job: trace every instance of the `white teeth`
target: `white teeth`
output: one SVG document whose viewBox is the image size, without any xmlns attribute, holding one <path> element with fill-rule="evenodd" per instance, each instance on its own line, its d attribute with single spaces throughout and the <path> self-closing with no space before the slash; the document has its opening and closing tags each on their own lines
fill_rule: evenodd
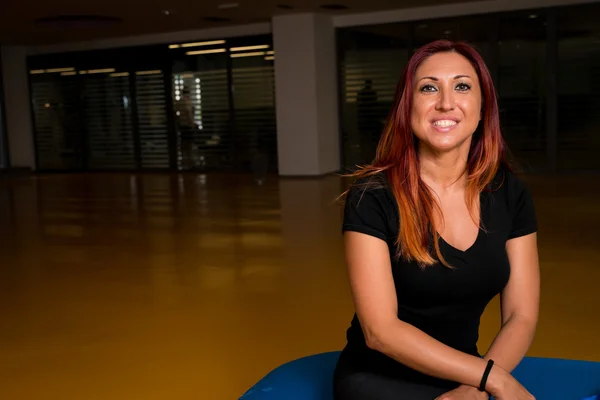
<svg viewBox="0 0 600 400">
<path fill-rule="evenodd" d="M 434 122 L 434 125 L 440 127 L 447 127 L 456 125 L 457 123 L 456 121 L 448 120 L 439 120 Z"/>
</svg>

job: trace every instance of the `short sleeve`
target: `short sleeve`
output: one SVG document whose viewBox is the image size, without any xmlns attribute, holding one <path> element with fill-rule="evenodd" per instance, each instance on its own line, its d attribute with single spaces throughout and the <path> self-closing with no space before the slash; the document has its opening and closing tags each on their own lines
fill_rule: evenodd
<svg viewBox="0 0 600 400">
<path fill-rule="evenodd" d="M 509 238 L 510 239 L 536 232 L 538 227 L 534 203 L 530 190 L 523 181 L 513 176 L 511 180 L 510 197 L 512 223 Z"/>
<path fill-rule="evenodd" d="M 376 237 L 385 241 L 390 235 L 389 225 L 391 216 L 390 213 L 391 204 L 384 188 L 367 188 L 363 185 L 355 185 L 350 188 L 346 198 L 342 231 L 353 231 L 362 233 Z"/>
</svg>

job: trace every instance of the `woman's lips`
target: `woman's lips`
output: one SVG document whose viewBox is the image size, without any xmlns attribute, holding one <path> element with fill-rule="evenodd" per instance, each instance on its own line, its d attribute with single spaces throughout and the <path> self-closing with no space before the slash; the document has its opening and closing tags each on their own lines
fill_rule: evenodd
<svg viewBox="0 0 600 400">
<path fill-rule="evenodd" d="M 432 124 L 433 128 L 439 132 L 445 133 L 450 131 L 456 127 L 459 123 L 459 121 L 452 119 L 439 119 L 432 122 Z"/>
</svg>

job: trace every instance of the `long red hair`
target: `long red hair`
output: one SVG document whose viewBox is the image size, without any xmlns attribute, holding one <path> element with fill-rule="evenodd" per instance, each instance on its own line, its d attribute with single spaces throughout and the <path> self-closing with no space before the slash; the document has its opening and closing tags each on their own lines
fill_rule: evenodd
<svg viewBox="0 0 600 400">
<path fill-rule="evenodd" d="M 433 236 L 433 242 L 436 254 L 441 263 L 450 267 L 441 254 L 439 247 L 439 235 L 432 222 L 435 209 L 439 210 L 439 206 L 430 190 L 420 178 L 419 158 L 416 138 L 412 131 L 411 122 L 412 97 L 416 71 L 423 61 L 434 54 L 442 52 L 455 52 L 465 57 L 473 66 L 478 76 L 482 94 L 482 119 L 473 135 L 466 168 L 467 179 L 466 200 L 472 218 L 477 222 L 476 212 L 472 205 L 477 197 L 492 181 L 501 166 L 508 170 L 512 170 L 506 158 L 507 149 L 500 130 L 499 113 L 496 93 L 490 73 L 481 56 L 472 46 L 466 43 L 438 40 L 423 46 L 414 53 L 402 73 L 396 91 L 395 100 L 378 145 L 375 158 L 369 165 L 362 166 L 348 176 L 359 179 L 383 172 L 396 200 L 400 217 L 399 233 L 396 242 L 398 249 L 397 256 L 424 266 L 433 265 L 436 261 L 429 251 L 429 238 Z"/>
</svg>

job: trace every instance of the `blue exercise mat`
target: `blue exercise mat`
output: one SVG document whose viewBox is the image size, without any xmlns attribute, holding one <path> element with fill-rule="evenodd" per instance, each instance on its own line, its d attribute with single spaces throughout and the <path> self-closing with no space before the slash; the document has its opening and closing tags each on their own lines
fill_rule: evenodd
<svg viewBox="0 0 600 400">
<path fill-rule="evenodd" d="M 546 358 L 526 357 L 512 373 L 538 400 L 600 400 L 600 362 L 596 362 Z M 332 400 L 332 384 L 334 368 L 340 352 L 328 352 L 298 359 L 282 365 L 272 371 L 259 381 L 242 396 L 239 400 Z"/>
</svg>

